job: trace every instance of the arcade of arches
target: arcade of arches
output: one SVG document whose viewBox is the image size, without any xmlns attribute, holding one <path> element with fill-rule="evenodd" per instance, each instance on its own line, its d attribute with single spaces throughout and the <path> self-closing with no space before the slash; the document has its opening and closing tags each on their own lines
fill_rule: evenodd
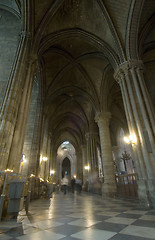
<svg viewBox="0 0 155 240">
<path fill-rule="evenodd" d="M 87 191 L 92 191 L 107 196 L 118 196 L 118 180 L 125 175 L 136 179 L 138 199 L 147 206 L 155 207 L 155 67 L 155 0 L 149 0 L 57 0 L 0 0 L 0 104 L 1 108 L 0 115 L 0 169 L 1 173 L 7 169 L 12 170 L 23 177 L 30 177 L 56 182 L 66 173 L 70 178 L 74 175 L 82 179 L 84 188 L 87 182 L 88 187 Z M 122 141 L 126 136 L 126 142 Z"/>
</svg>

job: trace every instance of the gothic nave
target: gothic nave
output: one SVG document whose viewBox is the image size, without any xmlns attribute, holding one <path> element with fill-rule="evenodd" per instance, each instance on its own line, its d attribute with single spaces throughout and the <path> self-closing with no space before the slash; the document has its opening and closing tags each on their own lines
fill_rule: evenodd
<svg viewBox="0 0 155 240">
<path fill-rule="evenodd" d="M 47 225 L 44 229 L 48 239 L 86 239 L 86 234 L 88 239 L 127 239 L 132 240 L 155 239 L 155 216 L 155 98 L 155 0 L 149 0 L 5 0 L 0 0 L 0 196 L 0 239 L 28 239 L 28 231 L 24 232 L 25 224 L 38 229 L 34 222 L 45 221 Z M 61 185 L 63 176 L 67 176 L 69 192 L 64 196 L 61 191 L 57 195 L 57 187 Z M 79 196 L 77 191 L 71 193 L 71 181 L 74 177 L 76 183 L 82 182 L 82 192 Z M 53 236 L 47 233 L 50 218 L 55 220 L 50 222 L 53 227 L 61 226 L 56 232 L 63 236 Z M 15 234 L 9 235 L 12 228 L 12 224 L 23 226 L 22 234 Z M 43 240 L 44 234 L 41 230 L 41 235 L 32 236 Z M 67 225 L 68 232 L 62 231 L 66 227 L 59 224 L 62 222 Z M 82 217 L 76 217 L 79 207 L 79 212 L 83 213 Z M 83 223 L 81 219 L 88 220 L 88 226 Z M 28 206 L 23 214 L 24 205 Z M 141 229 L 132 229 L 139 225 Z M 57 214 L 62 221 L 57 221 Z M 73 231 L 76 225 L 78 231 Z M 40 208 L 39 219 L 37 212 Z M 18 221 L 10 222 L 14 218 Z M 102 214 L 105 210 L 108 215 Z M 131 222 L 125 219 L 132 218 Z"/>
</svg>

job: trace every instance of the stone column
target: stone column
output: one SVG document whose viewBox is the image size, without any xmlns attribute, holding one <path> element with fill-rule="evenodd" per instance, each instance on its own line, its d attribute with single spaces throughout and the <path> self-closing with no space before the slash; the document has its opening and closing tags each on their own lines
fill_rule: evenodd
<svg viewBox="0 0 155 240">
<path fill-rule="evenodd" d="M 24 139 L 24 143 L 22 151 L 26 156 L 26 163 L 24 163 L 23 168 L 23 173 L 24 175 L 28 175 L 28 168 L 30 169 L 30 173 L 34 174 L 32 175 L 39 176 L 40 160 L 40 153 L 41 139 L 43 114 L 42 113 L 42 104 L 40 84 L 40 78 L 41 78 L 39 69 L 38 69 L 35 75 L 34 79 L 32 92 L 30 105 L 28 119 L 26 125 L 26 129 Z"/>
<path fill-rule="evenodd" d="M 46 165 L 44 160 L 43 162 L 43 157 L 47 157 L 48 158 L 47 154 L 48 144 L 48 121 L 45 122 L 45 117 L 44 115 L 43 124 L 42 138 L 41 149 L 41 155 L 42 161 L 40 163 L 40 174 L 39 172 L 40 177 L 44 179 L 46 176 L 46 168 L 45 170 L 47 163 Z M 31 171 L 31 169 L 28 170 Z M 48 160 L 49 162 L 49 159 Z"/>
<path fill-rule="evenodd" d="M 47 161 L 45 162 L 44 177 L 45 180 L 48 180 L 50 173 L 50 168 L 49 170 L 50 166 L 50 137 L 48 133 L 46 135 L 46 147 L 45 156 L 47 157 Z"/>
<path fill-rule="evenodd" d="M 49 180 L 51 174 L 51 170 L 53 170 L 52 167 L 52 151 L 51 138 L 51 134 L 49 131 L 48 136 L 48 147 L 47 151 L 48 161 L 48 175 L 47 176 Z"/>
<path fill-rule="evenodd" d="M 21 161 L 22 151 L 24 142 L 24 138 L 27 120 L 29 112 L 29 108 L 31 96 L 33 82 L 34 76 L 34 67 L 35 67 L 33 62 L 30 62 L 28 66 L 27 78 L 25 80 L 25 84 L 23 89 L 22 98 L 19 107 L 17 115 L 16 123 L 14 133 L 10 150 L 9 155 L 9 157 L 8 168 L 12 169 L 16 172 L 19 172 L 20 165 Z"/>
<path fill-rule="evenodd" d="M 50 166 L 50 170 L 54 170 L 55 172 L 53 178 L 52 176 L 52 181 L 55 182 L 56 182 L 62 178 L 61 175 L 60 166 L 61 168 L 60 164 L 61 165 L 59 161 L 58 162 L 57 154 L 56 150 L 54 150 L 53 142 L 52 141 L 50 142 L 51 146 L 51 161 L 50 159 L 51 163 Z"/>
<path fill-rule="evenodd" d="M 56 168 L 58 175 L 58 179 L 60 179 L 61 181 L 62 177 L 62 162 L 60 158 L 59 159 L 57 154 L 56 163 Z"/>
<path fill-rule="evenodd" d="M 29 124 L 27 124 L 27 130 L 25 138 L 26 142 L 24 142 L 24 146 L 23 151 L 24 152 L 27 150 L 29 150 L 29 147 L 28 149 L 26 148 L 27 142 L 28 141 L 32 142 L 30 150 L 29 159 L 29 169 L 31 172 L 33 174 L 38 177 L 39 176 L 40 164 L 40 154 L 41 142 L 42 124 L 42 119 L 43 121 L 42 114 L 42 106 L 40 93 L 40 89 L 39 88 L 39 93 L 37 101 L 37 112 L 36 112 L 34 124 L 33 129 L 33 135 L 32 139 L 29 140 L 29 125 L 31 122 L 31 117 L 30 115 Z"/>
<path fill-rule="evenodd" d="M 77 161 L 77 177 L 81 178 L 82 181 L 83 178 L 83 167 L 82 156 L 82 152 L 80 151 L 76 151 Z"/>
<path fill-rule="evenodd" d="M 85 184 L 88 179 L 88 172 L 87 169 L 86 171 L 84 167 L 88 165 L 87 160 L 87 150 L 86 145 L 81 145 L 82 155 L 82 160 L 83 174 L 83 183 Z"/>
<path fill-rule="evenodd" d="M 56 171 L 57 166 L 56 168 L 57 164 L 57 152 L 53 150 L 53 144 L 52 146 L 51 149 L 52 147 L 51 154 L 51 166 L 52 170 L 55 170 Z M 55 173 L 58 174 L 58 173 L 59 172 Z"/>
<path fill-rule="evenodd" d="M 27 55 L 29 50 L 30 44 L 30 34 L 26 32 L 22 32 L 21 37 L 14 62 L 7 89 L 3 103 L 0 115 L 0 148 L 1 170 L 3 170 L 7 168 L 8 167 L 13 167 L 10 164 L 9 158 L 10 150 L 12 143 L 17 118 L 17 114 L 18 114 L 20 110 L 19 107 L 21 103 L 21 100 L 23 96 L 22 92 L 26 90 L 24 88 L 26 76 L 27 72 L 28 73 L 26 68 L 27 64 L 26 60 L 28 56 Z"/>
<path fill-rule="evenodd" d="M 90 132 L 86 134 L 87 146 L 87 160 L 89 164 L 90 168 L 91 175 L 92 174 L 94 173 L 96 176 L 97 178 L 98 174 L 98 161 L 97 150 L 97 146 L 96 141 L 97 133 L 91 132 Z"/>
<path fill-rule="evenodd" d="M 155 207 L 155 198 L 154 194 L 155 190 L 155 116 L 152 104 L 144 81 L 143 74 L 143 66 L 141 61 L 131 60 L 120 65 L 115 74 L 115 78 L 119 83 L 121 88 L 123 99 L 125 109 L 128 123 L 129 131 L 131 135 L 133 134 L 136 136 L 137 140 L 136 144 L 132 144 L 135 161 L 136 170 L 139 176 L 138 184 L 138 188 L 139 198 L 143 204 L 147 206 L 154 205 Z"/>
<path fill-rule="evenodd" d="M 120 172 L 124 170 L 122 164 L 123 163 L 119 160 L 121 160 L 120 157 L 120 147 L 118 146 L 113 146 L 112 149 L 113 153 L 115 157 L 115 161 L 118 173 L 119 172 Z"/>
<path fill-rule="evenodd" d="M 102 195 L 109 196 L 114 196 L 116 193 L 115 173 L 114 170 L 114 164 L 112 156 L 112 149 L 111 145 L 109 127 L 110 113 L 106 112 L 98 112 L 95 117 L 95 121 L 97 122 L 99 129 L 100 140 L 102 156 L 103 165 L 104 181 L 102 188 Z"/>
</svg>

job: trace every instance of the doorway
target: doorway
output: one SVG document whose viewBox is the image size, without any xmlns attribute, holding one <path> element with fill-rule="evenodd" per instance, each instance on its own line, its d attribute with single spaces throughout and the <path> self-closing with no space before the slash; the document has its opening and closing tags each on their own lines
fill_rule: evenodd
<svg viewBox="0 0 155 240">
<path fill-rule="evenodd" d="M 70 161 L 67 157 L 63 160 L 62 165 L 62 178 L 66 175 L 67 175 L 69 179 L 71 176 L 71 165 Z"/>
</svg>

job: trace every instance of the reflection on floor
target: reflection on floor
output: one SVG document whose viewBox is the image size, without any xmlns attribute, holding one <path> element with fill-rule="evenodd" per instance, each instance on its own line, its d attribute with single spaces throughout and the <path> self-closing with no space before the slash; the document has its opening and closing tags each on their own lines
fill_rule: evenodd
<svg viewBox="0 0 155 240">
<path fill-rule="evenodd" d="M 32 201 L 30 205 L 30 209 L 28 217 L 25 215 L 25 211 L 21 211 L 18 218 L 18 222 L 13 221 L 3 222 L 5 221 L 0 222 L 0 240 L 13 240 L 17 239 L 24 240 L 52 240 L 50 239 L 57 240 L 61 239 L 64 240 L 109 240 L 144 240 L 155 239 L 155 210 L 149 210 L 141 208 L 138 203 L 131 201 L 125 201 L 117 199 L 105 199 L 100 196 L 83 193 L 80 195 L 68 193 L 66 196 L 61 193 L 53 195 L 53 198 L 49 199 L 43 199 Z"/>
</svg>

